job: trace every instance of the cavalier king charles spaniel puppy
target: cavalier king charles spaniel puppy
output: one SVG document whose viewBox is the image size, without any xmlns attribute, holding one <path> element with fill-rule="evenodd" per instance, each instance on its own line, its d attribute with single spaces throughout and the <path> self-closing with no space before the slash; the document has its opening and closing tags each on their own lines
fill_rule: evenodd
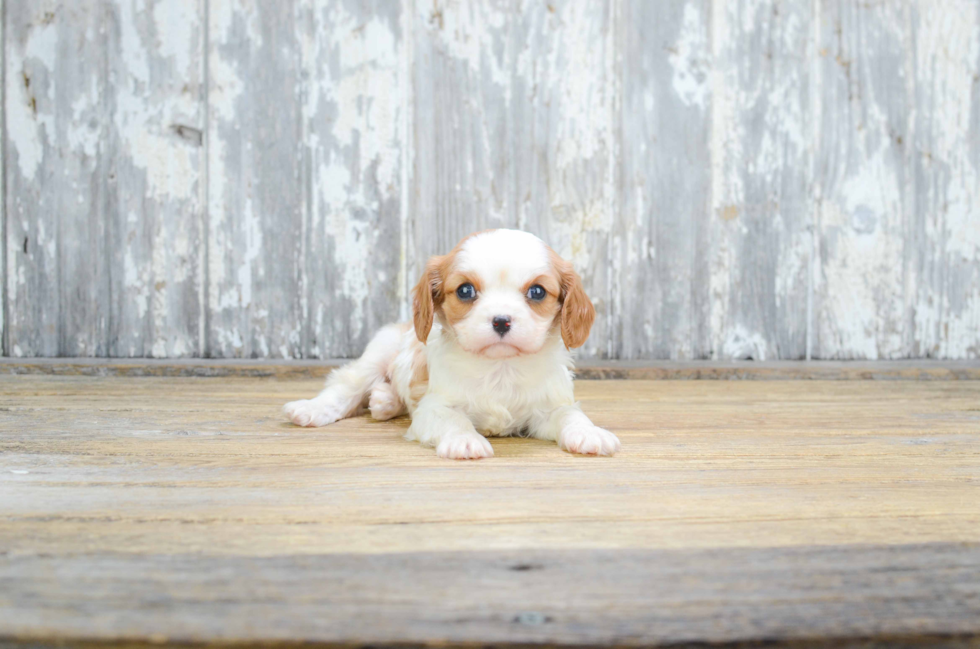
<svg viewBox="0 0 980 649">
<path fill-rule="evenodd" d="M 593 424 L 574 400 L 571 349 L 585 344 L 596 312 L 571 264 L 561 258 L 537 237 L 522 231 L 499 229 L 473 234 L 462 240 L 449 254 L 431 258 L 413 292 L 413 322 L 386 326 L 372 339 L 361 358 L 331 373 L 324 389 L 316 398 L 286 403 L 284 413 L 295 425 L 322 426 L 363 413 L 366 406 L 376 420 L 387 420 L 408 412 L 412 420 L 405 438 L 434 448 L 441 458 L 476 459 L 494 456 L 488 437 L 519 435 L 554 441 L 566 452 L 610 456 L 621 448 L 617 436 Z"/>
</svg>

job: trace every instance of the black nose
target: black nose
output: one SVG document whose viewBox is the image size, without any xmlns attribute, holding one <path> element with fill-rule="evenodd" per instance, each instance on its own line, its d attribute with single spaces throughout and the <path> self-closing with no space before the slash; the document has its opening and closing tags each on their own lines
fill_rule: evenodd
<svg viewBox="0 0 980 649">
<path fill-rule="evenodd" d="M 502 337 L 508 332 L 511 326 L 511 318 L 508 316 L 495 316 L 492 320 L 492 326 L 495 332 L 496 332 Z"/>
</svg>

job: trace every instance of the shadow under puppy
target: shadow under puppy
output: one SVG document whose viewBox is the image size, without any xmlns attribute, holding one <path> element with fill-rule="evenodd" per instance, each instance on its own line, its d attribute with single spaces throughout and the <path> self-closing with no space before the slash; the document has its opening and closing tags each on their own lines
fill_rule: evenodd
<svg viewBox="0 0 980 649">
<path fill-rule="evenodd" d="M 596 313 L 574 269 L 538 238 L 523 231 L 496 229 L 473 234 L 463 239 L 449 254 L 431 258 L 413 293 L 413 322 L 382 327 L 360 358 L 330 374 L 325 388 L 316 398 L 286 403 L 283 413 L 299 426 L 322 426 L 363 413 L 366 405 L 375 419 L 386 420 L 408 412 L 413 420 L 405 437 L 435 448 L 440 458 L 477 459 L 494 455 L 487 437 L 523 435 L 554 441 L 567 452 L 610 456 L 621 448 L 616 435 L 594 425 L 574 401 L 571 349 L 585 344 Z"/>
</svg>

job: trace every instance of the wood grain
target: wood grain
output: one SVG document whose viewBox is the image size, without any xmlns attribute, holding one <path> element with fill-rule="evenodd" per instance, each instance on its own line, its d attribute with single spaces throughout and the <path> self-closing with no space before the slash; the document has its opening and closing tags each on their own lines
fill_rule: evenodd
<svg viewBox="0 0 980 649">
<path fill-rule="evenodd" d="M 402 7 L 397 1 L 319 0 L 303 6 L 309 17 L 304 38 L 306 171 L 310 201 L 305 228 L 306 312 L 304 358 L 357 357 L 380 326 L 399 320 L 405 295 L 401 271 L 402 121 L 407 107 L 400 101 L 401 61 L 407 47 L 401 35 Z"/>
<path fill-rule="evenodd" d="M 313 392 L 321 382 L 266 379 L 125 378 L 0 376 L 0 628 L 5 639 L 20 642 L 267 642 L 472 644 L 650 645 L 686 643 L 830 643 L 976 646 L 980 628 L 980 535 L 978 382 L 578 382 L 577 393 L 587 414 L 622 437 L 623 451 L 614 458 L 573 457 L 544 442 L 524 439 L 494 440 L 495 458 L 475 463 L 448 462 L 402 437 L 407 420 L 381 423 L 358 417 L 323 429 L 296 429 L 278 417 L 283 401 Z"/>
<path fill-rule="evenodd" d="M 272 4 L 230 0 L 210 0 L 208 44 L 209 83 L 208 108 L 208 295 L 207 354 L 218 357 L 254 358 L 259 357 L 287 358 L 303 356 L 305 276 L 309 201 L 302 145 L 304 140 L 303 45 L 299 31 L 304 5 L 301 0 Z"/>
<path fill-rule="evenodd" d="M 980 200 L 980 144 L 974 134 L 980 132 L 980 7 L 976 3 L 947 1 L 939 3 L 920 2 L 913 5 L 910 17 L 915 55 L 911 65 L 915 78 L 910 165 L 915 187 L 915 203 L 909 219 L 908 275 L 914 308 L 908 325 L 914 332 L 908 353 L 913 356 L 971 356 L 980 346 L 977 323 L 980 300 L 980 223 L 977 206 Z"/>
<path fill-rule="evenodd" d="M 918 380 L 980 380 L 980 363 L 968 361 L 751 361 L 614 361 L 582 361 L 576 364 L 576 377 L 587 380 Z M 49 359 L 44 358 L 30 359 L 0 358 L 0 374 L 19 375 L 166 377 L 243 377 L 289 379 L 323 379 L 337 366 L 349 361 L 343 359 L 309 360 L 232 359 L 79 359 L 75 358 Z"/>
<path fill-rule="evenodd" d="M 408 420 L 379 423 L 362 417 L 314 431 L 292 427 L 278 415 L 282 402 L 318 391 L 321 381 L 0 376 L 3 503 L 0 543 L 9 550 L 139 551 L 277 554 L 283 545 L 302 553 L 529 548 L 670 548 L 870 543 L 971 542 L 980 531 L 980 499 L 972 498 L 977 472 L 980 382 L 579 382 L 577 395 L 588 415 L 622 437 L 624 451 L 614 459 L 574 457 L 547 443 L 521 439 L 494 440 L 495 459 L 475 464 L 440 461 L 432 451 L 400 439 Z"/>
<path fill-rule="evenodd" d="M 8 229 L 6 195 L 6 175 L 3 171 L 5 167 L 6 133 L 6 108 L 4 99 L 6 70 L 5 57 L 5 32 L 6 16 L 4 0 L 0 0 L 0 87 L 0 134 L 0 356 L 10 356 L 7 324 L 8 316 L 7 311 L 9 306 L 8 293 L 8 256 L 7 235 Z"/>
<path fill-rule="evenodd" d="M 560 254 L 572 261 L 580 272 L 600 316 L 584 352 L 589 356 L 609 357 L 608 325 L 614 320 L 610 302 L 609 233 L 616 214 L 613 177 L 615 76 L 611 9 L 608 3 L 556 2 L 502 2 L 444 3 L 427 0 L 416 3 L 413 104 L 415 127 L 411 233 L 407 251 L 409 280 L 416 282 L 429 255 L 447 253 L 464 235 L 487 228 L 508 227 L 528 230 L 544 238 Z"/>
<path fill-rule="evenodd" d="M 202 204 L 204 103 L 205 0 L 184 1 L 158 0 L 147 2 L 115 2 L 107 4 L 108 75 L 112 78 L 103 100 L 112 107 L 107 137 L 112 153 L 103 156 L 110 166 L 106 180 L 106 221 L 110 279 L 108 308 L 109 357 L 182 357 L 201 354 L 200 332 L 203 313 L 201 285 L 205 278 L 200 255 L 204 240 L 205 212 Z"/>
<path fill-rule="evenodd" d="M 980 7 L 972 0 L 820 1 L 788 3 L 777 0 L 566 1 L 298 0 L 277 4 L 228 0 L 6 0 L 3 4 L 3 288 L 0 328 L 8 356 L 290 358 L 356 357 L 377 326 L 409 315 L 408 293 L 428 256 L 448 251 L 465 234 L 488 227 L 519 227 L 537 233 L 577 266 L 600 313 L 582 358 L 648 360 L 977 358 L 980 353 L 980 46 Z"/>
<path fill-rule="evenodd" d="M 860 5 L 856 3 L 827 3 L 818 19 L 819 72 L 823 91 L 819 123 L 820 150 L 817 171 L 819 203 L 818 218 L 820 255 L 814 297 L 816 319 L 815 352 L 818 357 L 855 358 L 902 358 L 908 349 L 906 252 L 905 225 L 914 199 L 906 144 L 909 139 L 906 49 L 909 45 L 907 4 Z M 874 48 L 865 47 L 864 43 L 876 43 Z"/>
<path fill-rule="evenodd" d="M 812 172 L 811 103 L 814 45 L 811 32 L 813 3 L 724 2 L 714 3 L 712 146 L 712 204 L 704 228 L 710 229 L 710 317 L 712 357 L 757 360 L 807 358 L 809 276 L 812 253 L 811 190 L 809 179 Z"/>
<path fill-rule="evenodd" d="M 972 319 L 977 308 L 973 263 L 980 250 L 975 188 L 978 170 L 976 148 L 950 143 L 976 124 L 980 56 L 977 49 L 980 20 L 975 3 L 910 2 L 874 5 L 839 3 L 826 5 L 820 19 L 820 87 L 824 89 L 818 138 L 821 148 L 816 176 L 820 226 L 820 258 L 815 291 L 817 355 L 826 358 L 894 358 L 972 353 L 978 342 L 976 324 L 964 329 L 963 319 Z"/>
<path fill-rule="evenodd" d="M 622 214 L 615 224 L 616 286 L 612 293 L 616 305 L 614 358 L 655 358 L 688 359 L 712 357 L 711 339 L 710 246 L 708 215 L 711 197 L 711 104 L 710 3 L 699 0 L 662 4 L 638 0 L 625 3 L 622 20 L 623 41 L 622 76 L 622 174 L 619 200 Z"/>
<path fill-rule="evenodd" d="M 55 0 L 6 3 L 5 79 L 7 83 L 5 112 L 7 141 L 5 151 L 8 271 L 7 311 L 10 352 L 16 356 L 106 356 L 109 352 L 109 321 L 104 307 L 109 305 L 110 279 L 105 216 L 107 209 L 106 182 L 111 154 L 108 150 L 109 108 L 105 99 L 107 79 L 107 19 L 104 4 L 91 0 L 63 4 Z"/>
<path fill-rule="evenodd" d="M 173 646 L 190 641 L 221 644 L 312 643 L 351 646 L 403 645 L 420 646 L 688 646 L 976 647 L 978 643 L 980 545 L 933 544 L 921 546 L 712 550 L 524 551 L 288 556 L 255 558 L 178 555 L 136 555 L 120 552 L 74 556 L 14 555 L 0 561 L 0 578 L 6 587 L 0 620 L 8 636 L 22 641 L 125 640 Z"/>
</svg>

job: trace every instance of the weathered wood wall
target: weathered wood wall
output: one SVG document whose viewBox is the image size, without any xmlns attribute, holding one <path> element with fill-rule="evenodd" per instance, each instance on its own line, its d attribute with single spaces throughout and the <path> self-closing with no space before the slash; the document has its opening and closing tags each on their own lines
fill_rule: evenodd
<svg viewBox="0 0 980 649">
<path fill-rule="evenodd" d="M 476 228 L 522 227 L 542 235 L 581 270 L 601 315 L 584 355 L 613 358 L 975 358 L 980 356 L 980 0 L 553 0 L 276 0 L 3 0 L 3 350 L 9 356 L 347 357 L 357 354 L 380 323 L 408 316 L 407 294 L 425 260 Z"/>
</svg>

